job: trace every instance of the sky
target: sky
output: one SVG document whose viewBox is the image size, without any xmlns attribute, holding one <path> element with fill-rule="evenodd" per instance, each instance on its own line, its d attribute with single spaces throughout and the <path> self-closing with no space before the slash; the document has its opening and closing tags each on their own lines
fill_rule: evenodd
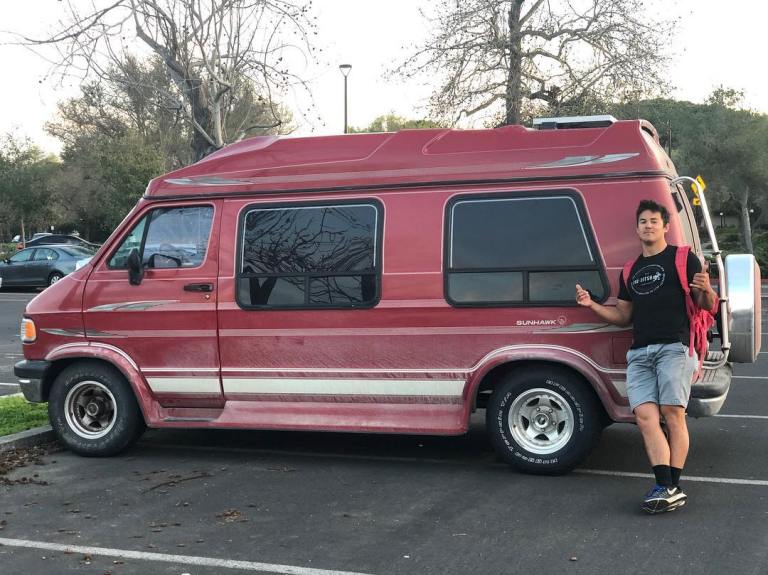
<svg viewBox="0 0 768 575">
<path fill-rule="evenodd" d="M 419 8 L 429 8 L 435 0 L 313 0 L 318 19 L 317 46 L 322 48 L 318 63 L 303 71 L 310 84 L 315 107 L 313 114 L 294 113 L 298 135 L 342 133 L 343 129 L 343 78 L 337 66 L 342 63 L 353 65 L 348 80 L 348 113 L 350 126 L 365 126 L 378 116 L 392 112 L 407 117 L 425 117 L 425 104 L 434 85 L 427 76 L 407 83 L 384 79 L 384 72 L 409 54 L 408 48 L 418 44 L 429 32 L 428 24 L 419 13 Z M 674 97 L 700 103 L 719 85 L 745 91 L 747 107 L 768 113 L 768 80 L 763 59 L 768 55 L 763 23 L 768 19 L 768 4 L 752 0 L 733 0 L 726 4 L 708 0 L 678 0 L 673 7 L 659 0 L 656 5 L 667 16 L 680 16 L 680 26 L 669 39 L 673 60 L 669 70 Z M 78 82 L 72 79 L 63 83 L 46 76 L 51 66 L 38 56 L 20 47 L 0 44 L 0 68 L 3 72 L 4 85 L 0 93 L 0 134 L 11 131 L 30 138 L 45 150 L 54 153 L 60 151 L 60 143 L 44 133 L 44 124 L 55 117 L 57 102 L 78 94 Z M 53 23 L 62 3 L 57 0 L 30 0 L 15 2 L 4 0 L 0 9 L 0 31 L 42 33 Z M 287 103 L 298 110 L 307 107 L 306 97 Z"/>
</svg>

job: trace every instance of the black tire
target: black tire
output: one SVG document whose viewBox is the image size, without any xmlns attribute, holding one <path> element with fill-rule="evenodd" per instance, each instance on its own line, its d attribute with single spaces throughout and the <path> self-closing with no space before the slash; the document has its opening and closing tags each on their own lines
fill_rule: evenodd
<svg viewBox="0 0 768 575">
<path fill-rule="evenodd" d="M 111 456 L 123 451 L 140 437 L 146 426 L 132 389 L 122 374 L 113 367 L 99 362 L 82 361 L 66 367 L 54 381 L 48 401 L 48 408 L 51 425 L 59 440 L 68 449 L 83 456 Z"/>
<path fill-rule="evenodd" d="M 47 286 L 51 286 L 57 282 L 65 276 L 61 272 L 55 271 L 49 275 L 47 282 Z"/>
<path fill-rule="evenodd" d="M 557 475 L 566 473 L 574 468 L 586 458 L 598 441 L 604 425 L 604 410 L 593 392 L 579 376 L 563 368 L 539 366 L 513 371 L 502 380 L 494 391 L 486 409 L 486 427 L 492 445 L 501 458 L 520 471 L 545 475 Z"/>
</svg>

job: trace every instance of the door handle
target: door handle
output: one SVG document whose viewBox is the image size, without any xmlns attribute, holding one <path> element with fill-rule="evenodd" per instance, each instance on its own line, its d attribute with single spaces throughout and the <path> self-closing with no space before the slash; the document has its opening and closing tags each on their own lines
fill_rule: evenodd
<svg viewBox="0 0 768 575">
<path fill-rule="evenodd" d="M 213 292 L 213 284 L 209 283 L 201 283 L 197 284 L 193 283 L 194 284 L 187 284 L 183 287 L 184 291 L 197 292 Z"/>
</svg>

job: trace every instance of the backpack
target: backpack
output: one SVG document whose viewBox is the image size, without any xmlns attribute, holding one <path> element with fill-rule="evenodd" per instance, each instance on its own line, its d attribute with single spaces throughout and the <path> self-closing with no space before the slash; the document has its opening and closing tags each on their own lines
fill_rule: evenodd
<svg viewBox="0 0 768 575">
<path fill-rule="evenodd" d="M 706 310 L 697 306 L 693 299 L 687 277 L 687 262 L 690 246 L 677 246 L 675 258 L 675 265 L 680 283 L 684 293 L 687 314 L 690 326 L 689 355 L 692 356 L 695 349 L 699 359 L 698 368 L 693 377 L 693 382 L 698 381 L 702 374 L 702 365 L 707 354 L 709 342 L 708 333 L 715 322 L 715 315 L 719 307 L 719 297 L 715 294 L 715 301 L 712 310 Z M 621 275 L 628 290 L 629 288 L 628 278 L 637 259 L 626 262 Z"/>
</svg>

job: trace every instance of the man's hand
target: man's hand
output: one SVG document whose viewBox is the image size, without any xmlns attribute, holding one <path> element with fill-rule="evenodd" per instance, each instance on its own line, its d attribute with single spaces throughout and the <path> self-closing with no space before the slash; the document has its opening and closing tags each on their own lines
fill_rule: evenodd
<svg viewBox="0 0 768 575">
<path fill-rule="evenodd" d="M 691 283 L 689 284 L 692 291 L 692 296 L 697 306 L 703 309 L 710 310 L 714 309 L 716 295 L 711 285 L 709 275 L 709 264 L 707 261 L 704 268 L 701 272 L 695 274 Z"/>
<path fill-rule="evenodd" d="M 581 285 L 576 284 L 576 301 L 578 305 L 589 308 L 601 318 L 606 321 L 615 325 L 624 327 L 631 325 L 632 311 L 632 302 L 618 299 L 615 306 L 605 306 L 594 301 L 588 291 L 583 289 Z"/>
<path fill-rule="evenodd" d="M 712 291 L 709 275 L 709 265 L 707 261 L 704 268 L 701 272 L 694 274 L 693 280 L 690 284 L 691 289 L 696 289 L 704 293 L 708 293 Z"/>
<path fill-rule="evenodd" d="M 582 288 L 580 284 L 576 284 L 576 300 L 579 305 L 586 307 L 591 308 L 593 304 L 593 301 L 588 291 Z"/>
</svg>

